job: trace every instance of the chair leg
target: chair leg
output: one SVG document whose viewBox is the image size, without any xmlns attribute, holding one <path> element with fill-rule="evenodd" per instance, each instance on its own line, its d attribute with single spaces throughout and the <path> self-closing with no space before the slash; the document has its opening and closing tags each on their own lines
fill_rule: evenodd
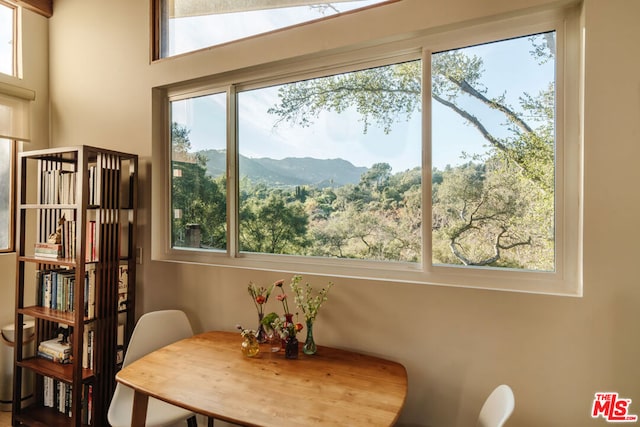
<svg viewBox="0 0 640 427">
<path fill-rule="evenodd" d="M 197 427 L 197 421 L 195 416 L 193 416 L 187 419 L 187 423 L 188 427 Z"/>
<path fill-rule="evenodd" d="M 213 427 L 214 425 L 214 418 L 212 417 L 208 417 L 208 427 Z"/>
</svg>

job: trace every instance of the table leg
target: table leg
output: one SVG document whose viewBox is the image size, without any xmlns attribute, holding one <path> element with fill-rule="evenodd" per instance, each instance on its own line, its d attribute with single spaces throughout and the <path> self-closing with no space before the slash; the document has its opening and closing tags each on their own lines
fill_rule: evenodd
<svg viewBox="0 0 640 427">
<path fill-rule="evenodd" d="M 136 390 L 134 393 L 132 413 L 131 427 L 143 427 L 145 426 L 147 410 L 149 396 Z"/>
</svg>

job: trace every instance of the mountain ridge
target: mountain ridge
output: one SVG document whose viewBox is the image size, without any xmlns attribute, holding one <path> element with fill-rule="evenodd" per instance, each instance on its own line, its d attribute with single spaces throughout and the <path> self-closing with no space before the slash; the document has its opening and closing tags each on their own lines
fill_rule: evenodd
<svg viewBox="0 0 640 427">
<path fill-rule="evenodd" d="M 328 159 L 318 159 L 310 157 L 288 157 L 281 159 L 274 159 L 266 157 L 258 158 L 251 158 L 241 155 L 239 156 L 241 179 L 246 177 L 253 182 L 285 187 L 303 185 L 311 185 L 321 188 L 357 184 L 360 180 L 360 176 L 369 168 L 356 166 L 346 160 L 340 158 Z M 204 157 L 206 161 L 206 173 L 211 176 L 218 176 L 226 173 L 226 150 L 204 150 L 197 153 Z"/>
</svg>

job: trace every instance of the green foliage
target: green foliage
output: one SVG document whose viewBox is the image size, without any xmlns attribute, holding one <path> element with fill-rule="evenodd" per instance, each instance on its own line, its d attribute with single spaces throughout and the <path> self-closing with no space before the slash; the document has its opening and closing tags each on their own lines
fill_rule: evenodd
<svg viewBox="0 0 640 427">
<path fill-rule="evenodd" d="M 240 247 L 242 251 L 279 254 L 297 254 L 305 247 L 306 241 L 305 237 L 307 229 L 308 220 L 302 204 L 298 201 L 287 202 L 285 196 L 276 192 L 271 192 L 267 198 L 263 200 L 256 198 L 248 198 L 242 203 L 240 211 Z"/>
<path fill-rule="evenodd" d="M 280 104 L 267 111 L 278 116 L 280 121 L 285 121 L 302 126 L 307 126 L 323 111 L 343 112 L 350 107 L 354 107 L 362 118 L 365 134 L 372 120 L 383 128 L 386 133 L 390 132 L 394 123 L 402 116 L 409 116 L 420 108 L 421 78 L 421 64 L 418 60 L 410 62 L 321 78 L 303 81 L 283 86 L 279 90 Z"/>
</svg>

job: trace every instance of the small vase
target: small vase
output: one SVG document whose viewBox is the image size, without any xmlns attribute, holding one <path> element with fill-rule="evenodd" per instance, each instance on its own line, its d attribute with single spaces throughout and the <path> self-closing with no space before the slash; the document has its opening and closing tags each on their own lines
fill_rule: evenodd
<svg viewBox="0 0 640 427">
<path fill-rule="evenodd" d="M 291 313 L 286 313 L 284 314 L 285 320 L 285 327 L 288 324 L 292 324 L 293 322 L 293 314 Z"/>
<path fill-rule="evenodd" d="M 267 340 L 269 344 L 271 352 L 279 352 L 282 347 L 282 341 L 278 334 L 272 329 L 270 329 L 267 333 Z"/>
<path fill-rule="evenodd" d="M 259 321 L 259 326 L 257 330 L 256 338 L 259 344 L 260 343 L 266 343 L 267 341 L 267 335 L 263 324 L 262 323 L 263 318 L 264 314 L 262 313 L 258 313 Z"/>
<path fill-rule="evenodd" d="M 297 359 L 298 357 L 298 350 L 299 352 L 298 346 L 299 342 L 295 336 L 294 336 L 287 338 L 285 349 L 285 358 L 290 359 Z"/>
<path fill-rule="evenodd" d="M 285 320 L 283 325 L 286 330 L 287 326 L 293 324 L 293 314 L 291 313 L 286 313 L 284 314 Z M 287 340 L 283 338 L 281 342 L 281 346 L 284 348 L 286 348 Z"/>
<path fill-rule="evenodd" d="M 313 334 L 313 319 L 307 319 L 306 322 L 307 333 L 305 343 L 303 347 L 303 352 L 308 355 L 312 355 L 316 353 L 317 347 L 314 341 Z"/>
<path fill-rule="evenodd" d="M 241 345 L 241 349 L 243 354 L 247 357 L 254 357 L 259 353 L 260 349 L 259 344 L 257 340 L 255 335 L 251 334 L 247 334 L 244 339 Z"/>
</svg>

